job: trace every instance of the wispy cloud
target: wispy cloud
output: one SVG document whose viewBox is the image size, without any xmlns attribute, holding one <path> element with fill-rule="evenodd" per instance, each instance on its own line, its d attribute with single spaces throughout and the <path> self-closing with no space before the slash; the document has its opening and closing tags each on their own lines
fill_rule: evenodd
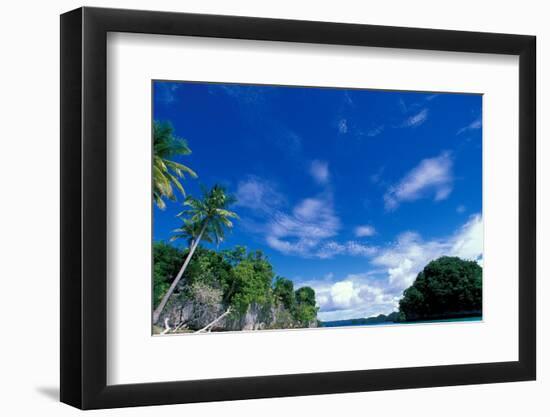
<svg viewBox="0 0 550 417">
<path fill-rule="evenodd" d="M 351 240 L 342 242 L 337 241 L 337 236 L 341 226 L 341 221 L 334 209 L 332 194 L 327 191 L 317 196 L 303 199 L 289 210 L 286 197 L 278 191 L 275 184 L 255 176 L 249 176 L 246 180 L 239 182 L 236 193 L 237 201 L 236 206 L 249 209 L 242 214 L 240 224 L 251 232 L 262 235 L 265 242 L 269 247 L 284 254 L 309 258 L 329 259 L 339 255 L 367 257 L 373 256 L 377 250 L 374 246 Z M 358 237 L 363 237 L 368 233 L 374 233 L 374 229 L 370 230 L 364 229 L 371 226 L 363 226 L 358 228 Z"/>
<path fill-rule="evenodd" d="M 311 162 L 309 169 L 309 173 L 318 184 L 327 184 L 329 180 L 330 176 L 329 168 L 327 162 L 318 160 L 315 160 Z"/>
<path fill-rule="evenodd" d="M 408 107 L 404 99 L 399 97 L 398 104 L 402 113 L 407 113 L 408 111 Z"/>
<path fill-rule="evenodd" d="M 255 176 L 249 176 L 246 180 L 238 182 L 236 194 L 237 201 L 235 205 L 248 208 L 256 212 L 255 215 L 267 215 L 272 214 L 285 203 L 285 197 L 276 189 L 275 185 L 265 180 Z"/>
<path fill-rule="evenodd" d="M 374 246 L 367 245 L 354 241 L 348 241 L 343 243 L 339 243 L 335 241 L 330 241 L 322 245 L 320 249 L 316 251 L 314 255 L 322 259 L 329 259 L 337 255 L 342 255 L 366 257 L 372 256 L 377 253 L 377 248 Z"/>
<path fill-rule="evenodd" d="M 340 228 L 340 219 L 335 215 L 331 196 L 327 194 L 314 198 L 306 198 L 296 205 L 290 213 L 279 211 L 275 214 L 267 226 L 266 243 L 272 248 L 286 254 L 310 257 L 315 255 L 324 241 L 335 236 Z"/>
<path fill-rule="evenodd" d="M 379 125 L 364 132 L 365 135 L 369 137 L 373 137 L 377 136 L 383 132 L 385 128 L 385 125 Z"/>
<path fill-rule="evenodd" d="M 414 232 L 405 232 L 399 235 L 396 242 L 380 251 L 371 261 L 373 265 L 387 268 L 388 286 L 401 291 L 412 284 L 417 275 L 428 262 L 442 256 L 457 256 L 464 259 L 475 260 L 482 264 L 483 242 L 483 224 L 481 214 L 473 215 L 456 233 L 447 238 L 424 241 L 420 235 Z"/>
<path fill-rule="evenodd" d="M 375 228 L 373 226 L 369 225 L 363 225 L 355 228 L 355 235 L 358 237 L 366 237 L 373 236 L 376 232 Z"/>
<path fill-rule="evenodd" d="M 290 130 L 280 127 L 275 132 L 273 136 L 273 142 L 277 148 L 282 151 L 288 156 L 295 157 L 299 156 L 302 149 L 302 139 L 299 135 L 294 132 Z"/>
<path fill-rule="evenodd" d="M 464 133 L 469 131 L 481 129 L 482 125 L 482 121 L 481 117 L 479 117 L 469 124 L 461 128 L 457 131 L 456 135 L 460 135 Z"/>
<path fill-rule="evenodd" d="M 160 102 L 167 104 L 173 103 L 176 99 L 176 91 L 180 88 L 180 84 L 176 83 L 168 82 L 155 82 L 154 86 L 156 99 Z"/>
<path fill-rule="evenodd" d="M 344 91 L 344 101 L 348 106 L 353 107 L 355 106 L 354 102 L 349 92 L 348 91 Z"/>
<path fill-rule="evenodd" d="M 343 118 L 339 120 L 338 125 L 338 130 L 340 134 L 346 134 L 348 131 L 348 123 L 346 118 Z"/>
<path fill-rule="evenodd" d="M 382 177 L 384 173 L 385 169 L 385 167 L 381 166 L 373 175 L 372 173 L 369 177 L 370 182 L 373 184 L 381 184 L 382 182 Z"/>
<path fill-rule="evenodd" d="M 215 94 L 222 93 L 239 101 L 240 103 L 248 105 L 257 105 L 259 102 L 263 102 L 265 93 L 274 89 L 267 87 L 232 84 L 212 84 L 208 90 L 210 94 Z"/>
<path fill-rule="evenodd" d="M 452 171 L 453 163 L 450 155 L 447 151 L 436 157 L 423 160 L 400 180 L 398 184 L 390 187 L 384 195 L 385 206 L 387 210 L 394 210 L 403 202 L 408 202 L 428 197 L 432 195 L 435 201 L 445 200 L 452 191 L 453 180 Z"/>
<path fill-rule="evenodd" d="M 420 111 L 408 117 L 403 121 L 402 126 L 403 127 L 417 127 L 423 124 L 428 118 L 429 111 L 426 107 Z"/>
</svg>

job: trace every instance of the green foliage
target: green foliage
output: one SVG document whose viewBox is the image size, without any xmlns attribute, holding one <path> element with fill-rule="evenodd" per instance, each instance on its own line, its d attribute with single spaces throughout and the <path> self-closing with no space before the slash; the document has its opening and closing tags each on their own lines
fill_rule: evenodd
<svg viewBox="0 0 550 417">
<path fill-rule="evenodd" d="M 191 286 L 198 283 L 210 286 L 214 288 L 218 288 L 225 292 L 232 279 L 232 271 L 231 266 L 224 259 L 222 255 L 214 251 L 198 247 L 185 272 L 184 277 L 184 281 L 187 286 Z"/>
<path fill-rule="evenodd" d="M 275 279 L 273 286 L 273 293 L 276 301 L 282 303 L 283 306 L 290 311 L 294 311 L 296 304 L 296 300 L 294 290 L 294 286 L 292 281 L 280 276 Z"/>
<path fill-rule="evenodd" d="M 247 254 L 246 247 L 238 245 L 231 249 L 223 250 L 221 253 L 225 261 L 229 263 L 231 266 L 235 266 L 244 260 Z"/>
<path fill-rule="evenodd" d="M 310 287 L 300 287 L 296 292 L 296 300 L 298 304 L 304 304 L 315 305 L 315 291 Z"/>
<path fill-rule="evenodd" d="M 227 194 L 222 187 L 216 185 L 208 191 L 203 191 L 204 194 L 202 199 L 198 199 L 193 197 L 187 197 L 184 203 L 185 209 L 177 215 L 184 221 L 183 226 L 175 230 L 175 234 L 170 241 L 185 238 L 189 245 L 189 251 L 181 270 L 178 274 L 174 282 L 173 286 L 169 287 L 158 306 L 153 313 L 153 322 L 157 322 L 167 302 L 180 281 L 201 239 L 210 242 L 214 241 L 218 244 L 224 239 L 225 228 L 231 228 L 233 224 L 230 219 L 233 218 L 238 218 L 237 214 L 227 209 L 235 201 L 233 197 Z"/>
<path fill-rule="evenodd" d="M 187 166 L 173 160 L 173 157 L 181 155 L 189 155 L 191 151 L 185 140 L 177 137 L 173 134 L 173 126 L 168 122 L 153 121 L 153 197 L 155 202 L 159 208 L 164 209 L 165 205 L 164 198 L 175 200 L 176 196 L 173 189 L 175 188 L 185 195 L 185 191 L 180 181 L 186 174 L 196 179 L 197 174 Z"/>
<path fill-rule="evenodd" d="M 178 228 L 173 230 L 174 235 L 171 237 L 170 241 L 181 239 L 186 240 L 189 248 L 190 248 L 199 235 L 202 229 L 202 224 L 193 222 L 188 219 L 181 218 L 183 224 Z M 200 239 L 204 242 L 212 243 L 212 237 L 207 233 L 203 233 Z"/>
<path fill-rule="evenodd" d="M 184 255 L 182 251 L 179 249 L 163 242 L 155 242 L 153 246 L 153 258 L 154 263 L 153 270 L 153 303 L 156 308 L 169 286 L 172 280 L 176 275 L 181 265 L 181 261 Z"/>
<path fill-rule="evenodd" d="M 260 250 L 250 254 L 233 268 L 233 282 L 230 288 L 230 293 L 227 298 L 236 311 L 242 314 L 245 313 L 249 306 L 253 303 L 263 306 L 271 303 L 271 284 L 274 275 L 271 265 Z"/>
<path fill-rule="evenodd" d="M 187 197 L 184 203 L 184 210 L 177 215 L 183 220 L 184 224 L 181 228 L 174 230 L 175 234 L 171 240 L 174 240 L 183 238 L 189 241 L 193 241 L 197 239 L 201 239 L 214 242 L 218 245 L 224 238 L 226 228 L 231 229 L 233 226 L 231 219 L 239 219 L 238 215 L 234 212 L 228 209 L 235 201 L 234 197 L 226 193 L 225 189 L 218 185 L 214 185 L 209 191 L 203 190 L 203 195 L 200 199 L 190 196 Z"/>
<path fill-rule="evenodd" d="M 205 300 L 215 300 L 225 309 L 231 305 L 234 316 L 244 315 L 252 304 L 267 312 L 273 307 L 282 306 L 276 318 L 277 322 L 271 324 L 275 328 L 284 328 L 302 326 L 306 327 L 316 320 L 317 310 L 314 290 L 307 286 L 294 291 L 293 281 L 281 277 L 274 278 L 273 266 L 261 251 L 248 252 L 242 245 L 237 247 L 219 252 L 201 247 L 198 247 L 185 272 L 177 290 L 181 297 L 191 299 L 201 304 L 210 305 Z M 154 283 L 155 305 L 157 305 L 181 266 L 181 261 L 188 255 L 189 249 L 182 250 L 165 243 L 154 243 Z"/>
<path fill-rule="evenodd" d="M 295 319 L 299 322 L 302 327 L 308 327 L 311 322 L 315 320 L 317 316 L 318 308 L 314 306 L 306 304 L 300 304 L 296 306 L 295 311 L 293 315 Z"/>
<path fill-rule="evenodd" d="M 316 319 L 318 309 L 316 306 L 315 296 L 315 292 L 312 288 L 308 287 L 300 287 L 295 293 L 296 306 L 294 312 L 294 317 L 301 325 L 306 326 L 311 322 Z"/>
<path fill-rule="evenodd" d="M 470 314 L 481 314 L 482 304 L 482 268 L 474 261 L 468 261 L 455 257 L 442 257 L 429 263 L 418 275 L 413 285 L 406 290 L 400 302 L 400 318 L 404 317 L 408 320 L 417 320 L 446 317 L 455 315 Z"/>
</svg>

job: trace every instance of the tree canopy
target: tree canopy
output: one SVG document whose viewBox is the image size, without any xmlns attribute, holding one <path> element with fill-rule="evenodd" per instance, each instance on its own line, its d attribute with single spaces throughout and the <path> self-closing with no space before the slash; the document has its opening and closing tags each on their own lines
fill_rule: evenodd
<svg viewBox="0 0 550 417">
<path fill-rule="evenodd" d="M 163 242 L 154 242 L 153 259 L 153 303 L 155 307 L 159 304 L 164 294 L 167 290 L 172 280 L 176 275 L 181 265 L 181 260 L 183 256 L 182 251 L 178 248 Z"/>
<path fill-rule="evenodd" d="M 420 320 L 465 315 L 481 315 L 482 303 L 482 269 L 477 262 L 464 260 L 457 257 L 451 257 L 443 256 L 429 263 L 417 276 L 412 286 L 406 290 L 399 304 L 400 315 L 407 320 Z"/>
<path fill-rule="evenodd" d="M 177 215 L 185 222 L 181 229 L 176 229 L 172 240 L 183 238 L 191 241 L 202 238 L 219 243 L 224 239 L 226 228 L 231 229 L 233 226 L 231 219 L 239 219 L 238 214 L 228 209 L 235 201 L 234 197 L 226 192 L 222 186 L 214 185 L 210 190 L 203 190 L 203 194 L 202 198 L 196 198 L 188 195 L 183 205 L 184 209 Z"/>
<path fill-rule="evenodd" d="M 221 294 L 220 301 L 225 307 L 231 307 L 236 315 L 243 315 L 253 303 L 262 308 L 273 308 L 280 306 L 286 310 L 296 325 L 306 327 L 317 318 L 317 310 L 314 290 L 309 287 L 302 287 L 295 291 L 293 282 L 283 277 L 275 277 L 272 265 L 262 251 L 248 251 L 241 246 L 219 252 L 199 246 L 191 260 L 176 291 L 178 297 L 185 299 L 194 299 L 199 294 Z M 185 257 L 190 249 L 180 249 L 163 242 L 154 242 L 154 288 L 155 304 L 157 304 L 180 266 L 181 259 Z"/>
</svg>

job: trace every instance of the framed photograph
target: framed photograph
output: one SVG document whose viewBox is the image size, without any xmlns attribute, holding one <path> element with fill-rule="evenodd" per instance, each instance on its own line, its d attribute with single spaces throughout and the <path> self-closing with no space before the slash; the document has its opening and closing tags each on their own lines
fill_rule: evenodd
<svg viewBox="0 0 550 417">
<path fill-rule="evenodd" d="M 535 37 L 529 36 L 272 19 L 93 8 L 81 8 L 61 15 L 61 401 L 82 409 L 104 408 L 533 380 L 536 376 Z"/>
</svg>

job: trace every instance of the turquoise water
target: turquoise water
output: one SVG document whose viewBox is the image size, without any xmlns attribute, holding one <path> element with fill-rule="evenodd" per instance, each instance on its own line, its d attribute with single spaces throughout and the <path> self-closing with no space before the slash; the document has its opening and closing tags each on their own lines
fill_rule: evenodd
<svg viewBox="0 0 550 417">
<path fill-rule="evenodd" d="M 482 317 L 466 317 L 464 318 L 453 318 L 449 319 L 431 320 L 416 321 L 412 322 L 400 323 L 394 323 L 397 324 L 408 324 L 425 323 L 429 323 L 450 322 L 454 322 L 475 321 L 482 321 Z"/>
<path fill-rule="evenodd" d="M 469 322 L 482 321 L 482 317 L 478 316 L 479 317 L 472 317 L 456 318 L 433 320 L 425 320 L 406 322 L 394 323 L 396 322 L 389 322 L 367 323 L 359 323 L 355 324 L 353 323 L 323 322 L 322 327 L 338 327 L 361 326 L 375 326 L 384 325 L 386 326 L 418 324 L 429 323 L 435 323 L 458 322 Z"/>
</svg>

